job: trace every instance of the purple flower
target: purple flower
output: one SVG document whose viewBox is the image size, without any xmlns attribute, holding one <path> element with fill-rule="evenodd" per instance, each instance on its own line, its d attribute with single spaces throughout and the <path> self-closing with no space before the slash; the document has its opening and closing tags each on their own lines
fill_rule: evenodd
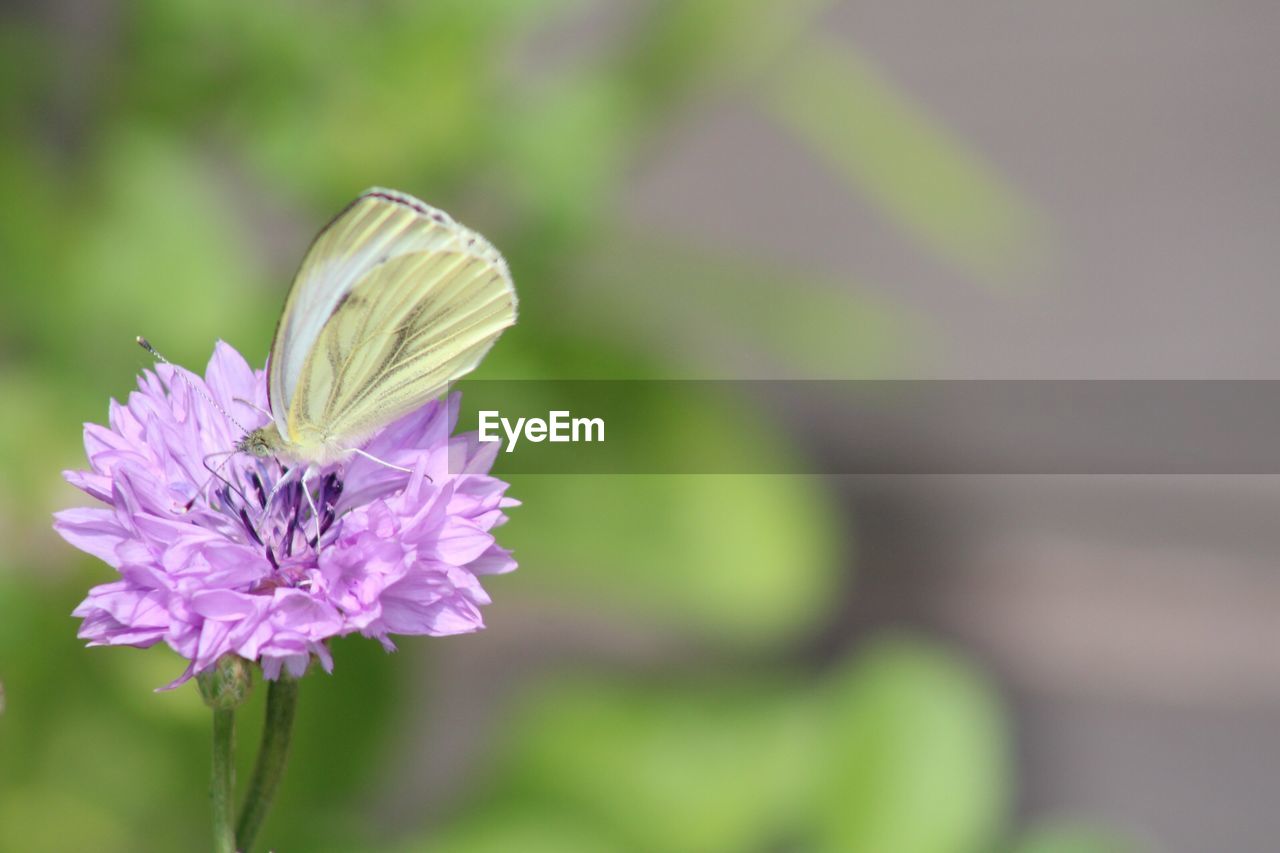
<svg viewBox="0 0 1280 853">
<path fill-rule="evenodd" d="M 308 480 L 313 500 L 308 502 L 297 474 L 278 461 L 232 452 L 241 431 L 205 395 L 248 430 L 266 423 L 266 381 L 229 344 L 218 343 L 203 378 L 166 364 L 144 373 L 126 405 L 111 401 L 108 427 L 86 423 L 84 436 L 90 470 L 64 472 L 68 481 L 108 506 L 65 510 L 55 515 L 55 529 L 70 543 L 116 568 L 120 580 L 94 587 L 73 614 L 84 619 L 78 635 L 93 645 L 149 646 L 163 641 L 191 663 L 171 688 L 208 669 L 226 652 L 261 662 L 266 678 L 275 679 L 283 668 L 300 677 L 313 655 L 331 671 L 327 639 L 359 631 L 393 649 L 391 634 L 443 636 L 482 629 L 480 606 L 490 602 L 478 578 L 515 569 L 510 553 L 497 545 L 490 530 L 507 521 L 503 510 L 519 503 L 505 496 L 507 483 L 487 475 L 499 445 L 479 442 L 473 433 L 452 437 L 458 397 L 432 402 L 384 429 L 363 447 L 371 455 L 412 471 L 408 474 L 359 456 L 324 469 Z"/>
</svg>

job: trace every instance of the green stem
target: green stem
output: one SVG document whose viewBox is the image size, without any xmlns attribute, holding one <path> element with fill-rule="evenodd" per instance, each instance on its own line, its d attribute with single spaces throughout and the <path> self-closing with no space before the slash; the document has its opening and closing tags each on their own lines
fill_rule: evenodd
<svg viewBox="0 0 1280 853">
<path fill-rule="evenodd" d="M 256 764 L 243 807 L 235 838 L 239 851 L 249 851 L 265 819 L 282 776 L 287 759 L 293 722 L 296 709 L 298 681 L 282 672 L 277 680 L 271 682 L 268 691 L 265 724 Z"/>
<path fill-rule="evenodd" d="M 235 785 L 234 742 L 235 710 L 215 710 L 213 712 L 213 747 L 210 794 L 213 817 L 214 850 L 218 853 L 236 853 L 235 840 L 234 789 Z"/>
</svg>

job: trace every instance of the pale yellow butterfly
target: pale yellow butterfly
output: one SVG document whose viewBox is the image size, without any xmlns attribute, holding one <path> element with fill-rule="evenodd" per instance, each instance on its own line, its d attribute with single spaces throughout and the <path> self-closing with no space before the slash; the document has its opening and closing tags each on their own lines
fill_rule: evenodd
<svg viewBox="0 0 1280 853">
<path fill-rule="evenodd" d="M 383 427 L 439 395 L 452 382 L 474 369 L 503 330 L 515 323 L 517 300 L 506 262 L 489 241 L 411 195 L 375 187 L 363 193 L 322 230 L 309 249 L 291 287 L 273 339 L 268 362 L 268 394 L 272 423 L 243 437 L 236 448 L 259 456 L 274 456 L 310 467 L 326 465 L 360 452 L 359 445 Z"/>
</svg>

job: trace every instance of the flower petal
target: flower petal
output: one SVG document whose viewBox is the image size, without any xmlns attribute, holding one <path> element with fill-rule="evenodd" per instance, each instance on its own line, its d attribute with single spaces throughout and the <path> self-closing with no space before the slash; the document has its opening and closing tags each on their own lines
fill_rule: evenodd
<svg viewBox="0 0 1280 853">
<path fill-rule="evenodd" d="M 445 522 L 437 540 L 436 550 L 441 560 L 456 566 L 463 566 L 482 556 L 494 543 L 493 535 L 466 519 L 452 517 Z"/>
<path fill-rule="evenodd" d="M 75 508 L 61 511 L 55 514 L 54 529 L 69 543 L 117 568 L 121 565 L 117 557 L 117 548 L 128 538 L 129 532 L 117 522 L 115 514 L 110 509 L 94 508 Z"/>
</svg>

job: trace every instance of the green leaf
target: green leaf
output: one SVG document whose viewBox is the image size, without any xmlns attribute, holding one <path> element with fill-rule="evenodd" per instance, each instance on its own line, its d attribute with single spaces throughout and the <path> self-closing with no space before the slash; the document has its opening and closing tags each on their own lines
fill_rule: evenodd
<svg viewBox="0 0 1280 853">
<path fill-rule="evenodd" d="M 770 111 L 834 171 L 940 258 L 984 283 L 1007 284 L 1042 266 L 1047 243 L 1037 210 L 981 157 L 935 121 L 851 49 L 829 38 L 819 38 L 794 56 L 765 94 Z"/>
<path fill-rule="evenodd" d="M 960 853 L 990 849 L 1001 833 L 1009 795 L 1007 746 L 1002 732 L 1004 720 L 989 686 L 969 665 L 938 648 L 915 641 L 899 640 L 877 644 L 833 677 L 829 701 L 831 735 L 824 745 L 825 770 L 814 801 L 817 849 L 906 853 Z"/>
<path fill-rule="evenodd" d="M 832 4 L 832 0 L 792 0 L 786 4 L 766 0 L 664 0 L 653 5 L 648 14 L 633 28 L 634 34 L 628 43 L 620 70 L 625 78 L 634 80 L 650 110 L 670 111 L 684 100 L 713 88 L 749 81 L 795 45 L 817 17 Z"/>
<path fill-rule="evenodd" d="M 145 333 L 170 359 L 202 373 L 214 340 L 246 325 L 245 316 L 265 315 L 260 327 L 269 330 L 279 292 L 263 287 L 264 271 L 251 252 L 249 234 L 229 195 L 224 193 L 210 163 L 166 136 L 134 131 L 111 139 L 102 155 L 103 185 L 86 199 L 85 218 L 93 225 L 68 246 L 72 288 L 61 310 L 67 327 L 77 331 L 60 344 L 79 354 L 81 363 L 115 365 L 126 388 L 138 366 L 148 364 L 129 336 Z"/>
<path fill-rule="evenodd" d="M 499 771 L 498 796 L 539 808 L 575 816 L 580 826 L 594 827 L 623 850 L 704 853 L 758 849 L 790 833 L 822 746 L 813 706 L 789 684 L 770 678 L 736 686 L 713 678 L 686 685 L 568 682 L 536 692 L 505 738 L 511 752 Z"/>
<path fill-rule="evenodd" d="M 524 475 L 514 479 L 511 493 L 524 501 L 502 533 L 502 541 L 513 546 L 524 568 L 510 582 L 530 595 L 563 602 L 567 611 L 579 606 L 612 613 L 630 624 L 647 624 L 683 635 L 761 648 L 799 636 L 827 615 L 839 575 L 831 510 L 825 504 L 820 481 L 788 476 L 712 475 L 666 476 Z"/>
<path fill-rule="evenodd" d="M 788 849 L 893 851 L 897 853 L 974 853 L 991 848 L 1001 835 L 1008 802 L 1007 758 L 998 705 L 982 677 L 947 652 L 918 641 L 879 642 L 828 675 L 804 680 L 755 669 L 747 681 L 731 668 L 667 681 L 575 678 L 535 689 L 511 713 L 487 787 L 464 819 L 468 826 L 500 821 L 514 808 L 539 814 L 574 816 L 570 827 L 614 840 L 606 849 L 692 851 Z"/>
<path fill-rule="evenodd" d="M 525 108 L 514 112 L 504 144 L 501 165 L 506 191 L 527 216 L 558 233 L 592 230 L 622 175 L 626 155 L 630 155 L 637 129 L 636 118 L 626 90 L 614 81 L 596 77 L 573 78 L 553 88 Z"/>
</svg>

